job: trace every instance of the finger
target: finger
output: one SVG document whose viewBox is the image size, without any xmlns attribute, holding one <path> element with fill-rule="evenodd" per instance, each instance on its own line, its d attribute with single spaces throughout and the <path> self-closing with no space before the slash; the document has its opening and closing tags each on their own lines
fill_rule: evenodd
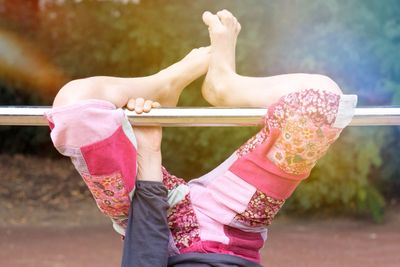
<svg viewBox="0 0 400 267">
<path fill-rule="evenodd" d="M 135 109 L 135 100 L 136 99 L 133 98 L 129 99 L 129 100 L 127 104 L 127 109 L 132 111 L 133 110 Z"/>
<path fill-rule="evenodd" d="M 142 98 L 137 98 L 135 104 L 135 111 L 137 114 L 141 114 L 143 111 L 144 103 L 146 101 Z"/>
<path fill-rule="evenodd" d="M 161 104 L 158 102 L 152 102 L 152 108 L 157 108 L 161 107 Z"/>
<path fill-rule="evenodd" d="M 144 102 L 143 111 L 147 113 L 148 112 L 150 111 L 152 107 L 152 102 L 154 101 L 150 100 L 147 100 Z"/>
</svg>

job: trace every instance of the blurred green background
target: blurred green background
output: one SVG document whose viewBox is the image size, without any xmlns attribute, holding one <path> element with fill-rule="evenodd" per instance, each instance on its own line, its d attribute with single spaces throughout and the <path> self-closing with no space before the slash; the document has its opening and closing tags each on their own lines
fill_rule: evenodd
<svg viewBox="0 0 400 267">
<path fill-rule="evenodd" d="M 206 9 L 214 12 L 226 8 L 236 15 L 242 26 L 237 47 L 237 70 L 242 75 L 263 76 L 299 72 L 326 74 L 334 79 L 346 93 L 358 94 L 360 106 L 400 105 L 400 2 L 396 0 L 377 1 L 373 0 L 279 0 L 224 1 L 154 0 L 87 1 L 39 0 L 0 0 L 0 105 L 49 105 L 59 87 L 68 80 L 89 76 L 104 75 L 128 77 L 150 75 L 180 59 L 193 48 L 209 44 L 207 28 L 201 21 L 201 15 Z M 315 213 L 368 215 L 377 222 L 382 222 L 385 204 L 400 197 L 399 127 L 350 127 L 345 130 L 340 139 L 313 171 L 311 177 L 302 184 L 287 203 L 284 212 L 303 214 Z M 169 128 L 164 130 L 163 150 L 164 164 L 170 171 L 178 176 L 192 178 L 202 175 L 220 163 L 258 129 L 252 128 Z M 2 127 L 0 129 L 0 153 L 27 153 L 43 157 L 59 157 L 52 147 L 48 136 L 49 130 L 42 127 Z M 201 79 L 188 87 L 180 99 L 179 106 L 207 106 L 200 93 Z"/>
</svg>

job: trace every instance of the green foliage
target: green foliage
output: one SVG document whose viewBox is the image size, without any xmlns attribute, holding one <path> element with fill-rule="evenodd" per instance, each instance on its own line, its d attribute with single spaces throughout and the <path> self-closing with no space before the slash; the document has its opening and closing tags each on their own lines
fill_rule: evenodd
<svg viewBox="0 0 400 267">
<path fill-rule="evenodd" d="M 135 76 L 149 75 L 178 60 L 195 47 L 208 45 L 208 33 L 201 21 L 201 15 L 204 10 L 216 11 L 223 8 L 231 9 L 243 26 L 238 42 L 237 65 L 240 73 L 246 75 L 263 76 L 295 72 L 325 73 L 339 83 L 344 92 L 358 94 L 360 105 L 400 104 L 400 55 L 398 51 L 400 39 L 400 3 L 396 0 L 386 0 L 385 4 L 372 0 L 356 0 L 344 1 L 324 0 L 308 1 L 304 0 L 260 1 L 190 1 L 178 1 L 144 0 L 136 4 L 119 4 L 109 1 L 66 1 L 64 5 L 51 4 L 41 13 L 40 26 L 34 36 L 53 59 L 72 78 L 98 75 Z M 334 211 L 368 214 L 376 221 L 382 221 L 384 201 L 380 192 L 398 196 L 400 191 L 400 158 L 397 154 L 400 148 L 398 127 L 361 127 L 346 129 L 341 138 L 312 172 L 312 176 L 301 185 L 286 205 L 286 210 L 291 212 Z M 196 177 L 211 169 L 221 162 L 257 129 L 237 128 L 180 128 L 164 130 L 163 152 L 165 165 L 175 174 L 185 177 Z M 202 106 L 206 105 L 199 92 L 201 81 L 197 81 L 186 90 L 180 100 L 180 106 Z"/>
</svg>

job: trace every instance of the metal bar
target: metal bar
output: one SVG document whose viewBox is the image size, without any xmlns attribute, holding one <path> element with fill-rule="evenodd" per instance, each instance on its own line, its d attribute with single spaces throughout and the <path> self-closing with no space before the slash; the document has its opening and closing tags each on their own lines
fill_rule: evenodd
<svg viewBox="0 0 400 267">
<path fill-rule="evenodd" d="M 261 124 L 263 116 L 266 112 L 266 108 L 181 108 L 162 108 L 154 109 L 149 113 L 145 113 L 139 115 L 131 111 L 125 111 L 128 116 L 131 123 L 137 125 L 153 125 L 183 127 L 202 126 L 253 126 Z M 14 106 L 12 107 L 9 106 L 5 107 L 0 107 L 0 125 L 35 126 L 43 126 L 48 125 L 44 117 L 44 113 L 50 109 L 50 107 Z M 400 125 L 400 107 L 369 107 L 367 108 L 356 108 L 354 117 L 350 125 L 357 126 Z"/>
</svg>

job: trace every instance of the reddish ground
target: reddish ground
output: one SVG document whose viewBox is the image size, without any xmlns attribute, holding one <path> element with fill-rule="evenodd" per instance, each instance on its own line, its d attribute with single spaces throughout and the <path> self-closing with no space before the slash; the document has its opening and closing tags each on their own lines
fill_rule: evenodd
<svg viewBox="0 0 400 267">
<path fill-rule="evenodd" d="M 398 216 L 397 219 L 380 225 L 342 219 L 326 221 L 301 221 L 290 219 L 279 219 L 270 229 L 269 240 L 263 251 L 263 266 L 286 267 L 310 267 L 315 266 L 328 267 L 332 266 L 351 267 L 400 267 L 400 221 Z M 112 230 L 108 222 L 100 219 L 92 225 L 65 225 L 31 226 L 27 225 L 19 226 L 1 226 L 0 231 L 0 266 L 27 267 L 39 266 L 44 267 L 87 267 L 94 266 L 99 267 L 120 266 L 121 240 Z"/>
<path fill-rule="evenodd" d="M 23 267 L 68 267 L 102 267 L 119 266 L 122 243 L 119 237 L 111 228 L 109 221 L 98 212 L 84 187 L 67 161 L 53 162 L 34 159 L 21 157 L 0 156 L 0 266 Z M 325 220 L 317 220 L 279 217 L 270 228 L 268 241 L 262 252 L 262 261 L 264 266 L 279 267 L 337 267 L 400 267 L 400 205 L 394 203 L 388 210 L 384 224 L 378 225 L 366 221 L 341 218 Z"/>
</svg>

